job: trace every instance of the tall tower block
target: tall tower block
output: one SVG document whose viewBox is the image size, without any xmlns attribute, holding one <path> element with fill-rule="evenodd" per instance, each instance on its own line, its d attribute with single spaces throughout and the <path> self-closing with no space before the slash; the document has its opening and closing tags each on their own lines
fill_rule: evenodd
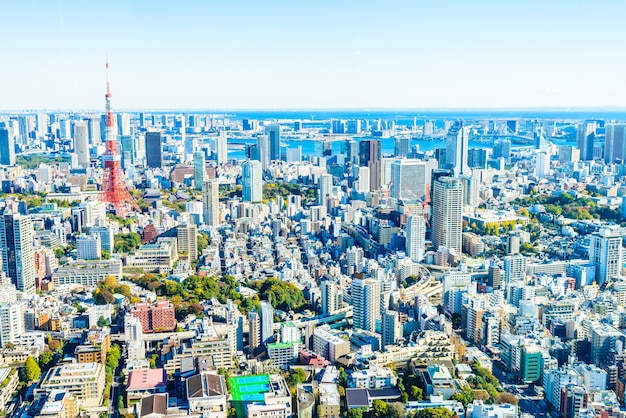
<svg viewBox="0 0 626 418">
<path fill-rule="evenodd" d="M 132 208 L 140 212 L 139 208 L 130 195 L 124 182 L 124 178 L 120 163 L 120 157 L 117 146 L 111 102 L 112 95 L 110 91 L 110 86 L 108 74 L 108 59 L 106 63 L 107 77 L 107 92 L 105 96 L 106 104 L 106 122 L 105 126 L 106 138 L 106 150 L 103 157 L 104 167 L 104 172 L 101 189 L 100 193 L 98 197 L 100 201 L 107 203 L 108 209 L 114 211 L 117 216 L 125 216 Z"/>
</svg>

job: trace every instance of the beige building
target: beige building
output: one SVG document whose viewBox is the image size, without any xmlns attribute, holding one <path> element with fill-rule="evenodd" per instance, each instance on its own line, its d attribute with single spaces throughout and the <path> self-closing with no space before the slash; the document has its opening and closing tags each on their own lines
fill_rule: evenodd
<svg viewBox="0 0 626 418">
<path fill-rule="evenodd" d="M 36 394 L 45 393 L 49 395 L 56 390 L 63 390 L 68 392 L 76 398 L 80 406 L 85 407 L 100 406 L 105 385 L 105 367 L 100 363 L 69 363 L 51 368 L 42 378 L 40 388 L 36 389 Z"/>
<path fill-rule="evenodd" d="M 196 260 L 198 259 L 197 242 L 197 237 L 198 233 L 196 225 L 192 224 L 187 224 L 185 225 L 181 225 L 177 227 L 177 235 L 178 251 L 182 254 L 187 254 L 190 261 Z"/>
</svg>

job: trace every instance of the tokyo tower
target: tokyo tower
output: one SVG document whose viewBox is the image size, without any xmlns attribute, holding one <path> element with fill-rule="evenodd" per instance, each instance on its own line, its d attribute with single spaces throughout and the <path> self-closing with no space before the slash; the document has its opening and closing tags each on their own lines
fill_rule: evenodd
<svg viewBox="0 0 626 418">
<path fill-rule="evenodd" d="M 101 190 L 98 197 L 99 200 L 106 203 L 108 208 L 114 211 L 117 216 L 125 217 L 133 208 L 139 212 L 141 211 L 132 198 L 124 182 L 124 176 L 121 169 L 120 160 L 114 129 L 112 108 L 111 103 L 112 93 L 111 95 L 108 71 L 108 59 L 106 63 L 107 79 L 107 92 L 105 96 L 106 104 L 106 125 L 105 129 L 106 137 L 106 150 L 103 156 L 104 173 L 102 181 Z"/>
</svg>

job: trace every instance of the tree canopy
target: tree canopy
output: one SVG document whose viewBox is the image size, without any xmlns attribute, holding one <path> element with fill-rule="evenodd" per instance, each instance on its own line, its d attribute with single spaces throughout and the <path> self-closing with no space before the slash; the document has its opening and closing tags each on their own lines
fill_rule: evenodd
<svg viewBox="0 0 626 418">
<path fill-rule="evenodd" d="M 22 382 L 28 383 L 29 382 L 33 382 L 39 380 L 41 373 L 41 369 L 38 363 L 34 359 L 33 357 L 29 356 L 26 361 L 24 366 L 21 370 L 20 377 Z"/>
<path fill-rule="evenodd" d="M 249 283 L 249 286 L 259 292 L 259 298 L 262 300 L 269 300 L 273 307 L 284 311 L 297 310 L 305 305 L 306 301 L 301 290 L 297 288 L 294 284 L 282 282 L 275 278 L 270 278 L 263 281 L 254 281 Z"/>
</svg>

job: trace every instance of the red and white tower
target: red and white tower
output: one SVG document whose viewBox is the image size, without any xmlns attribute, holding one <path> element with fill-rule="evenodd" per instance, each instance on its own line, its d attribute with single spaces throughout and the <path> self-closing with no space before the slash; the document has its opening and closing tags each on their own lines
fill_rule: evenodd
<svg viewBox="0 0 626 418">
<path fill-rule="evenodd" d="M 106 126 L 105 130 L 106 136 L 106 150 L 103 159 L 104 172 L 101 189 L 98 197 L 100 201 L 105 202 L 109 209 L 113 210 L 117 216 L 124 217 L 132 208 L 140 212 L 139 208 L 132 198 L 124 182 L 124 176 L 122 172 L 114 127 L 111 103 L 112 93 L 111 95 L 108 71 L 108 59 L 106 63 L 107 79 L 107 92 L 105 96 L 106 104 Z"/>
</svg>

